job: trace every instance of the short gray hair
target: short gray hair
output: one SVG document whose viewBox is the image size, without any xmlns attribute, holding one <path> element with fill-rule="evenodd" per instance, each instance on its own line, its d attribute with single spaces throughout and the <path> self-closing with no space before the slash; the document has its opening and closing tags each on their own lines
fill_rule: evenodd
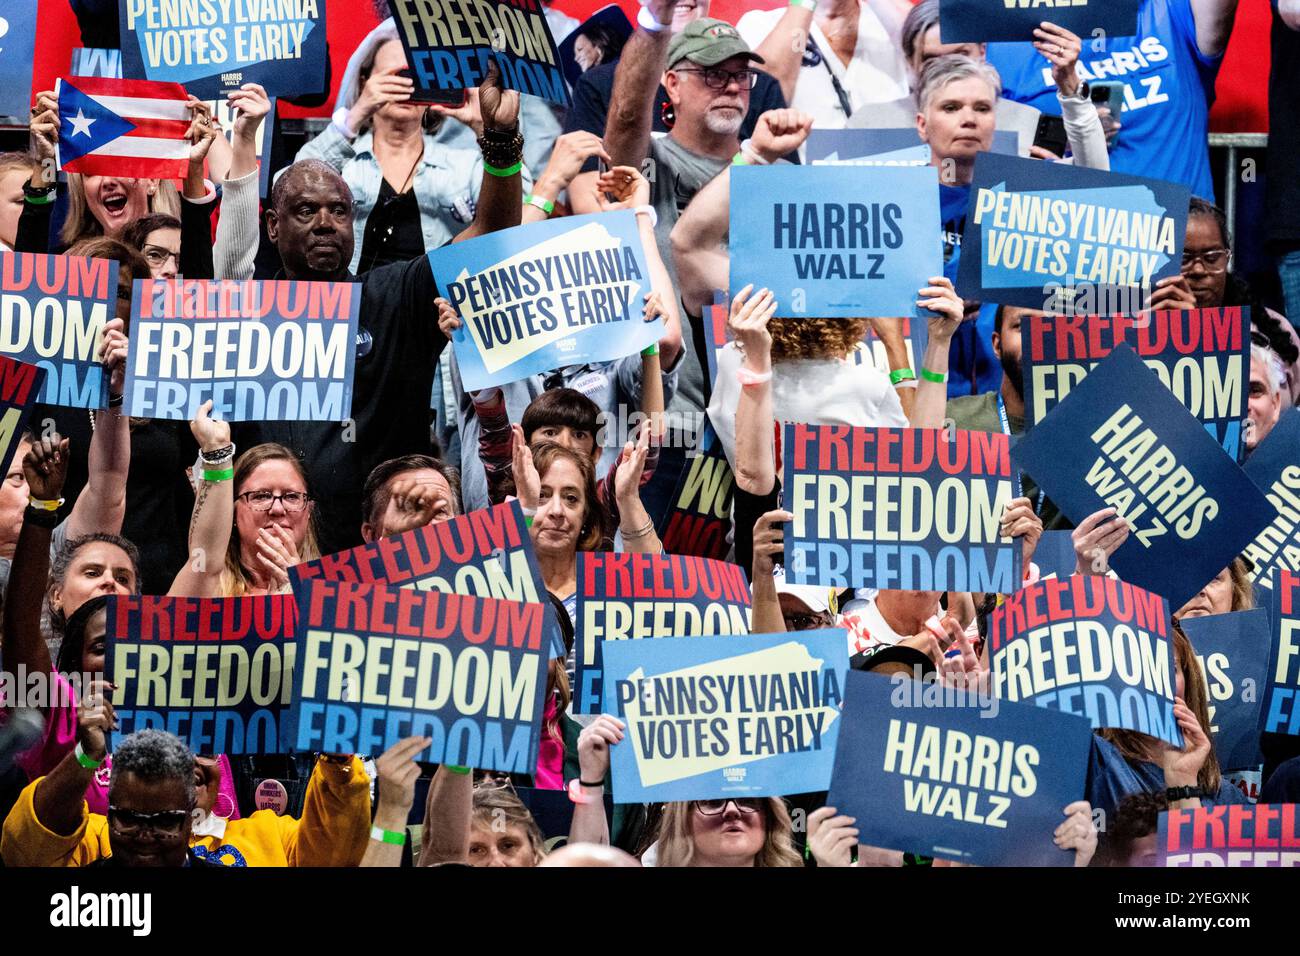
<svg viewBox="0 0 1300 956">
<path fill-rule="evenodd" d="M 114 748 L 109 790 L 110 800 L 121 774 L 129 773 L 146 781 L 181 780 L 184 784 L 187 797 L 191 807 L 195 801 L 194 756 L 185 743 L 172 734 L 156 729 L 146 729 L 130 734 Z"/>
<path fill-rule="evenodd" d="M 907 14 L 903 23 L 900 40 L 903 53 L 910 66 L 916 55 L 923 47 L 925 34 L 934 26 L 939 24 L 939 0 L 920 0 Z"/>
<path fill-rule="evenodd" d="M 1258 361 L 1265 371 L 1265 381 L 1270 395 L 1277 395 L 1282 390 L 1283 370 L 1282 361 L 1278 355 L 1270 349 L 1252 342 L 1251 351 L 1252 360 Z"/>
<path fill-rule="evenodd" d="M 918 111 L 924 112 L 933 95 L 950 83 L 973 77 L 986 81 L 991 88 L 995 103 L 1001 94 L 1002 84 L 997 70 L 991 65 L 960 54 L 949 54 L 928 60 L 920 72 L 915 93 Z"/>
</svg>

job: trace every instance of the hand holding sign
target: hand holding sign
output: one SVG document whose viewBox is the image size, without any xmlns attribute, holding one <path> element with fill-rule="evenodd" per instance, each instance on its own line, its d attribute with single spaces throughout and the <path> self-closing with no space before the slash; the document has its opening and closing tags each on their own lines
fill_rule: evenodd
<svg viewBox="0 0 1300 956">
<path fill-rule="evenodd" d="M 769 329 L 769 324 L 777 309 L 777 302 L 771 291 L 764 288 L 753 294 L 753 285 L 749 284 L 739 291 L 731 303 L 728 327 L 738 350 L 744 355 L 745 368 L 762 375 L 771 371 L 770 355 L 772 339 Z"/>
<path fill-rule="evenodd" d="M 191 432 L 203 452 L 213 452 L 231 445 L 231 433 L 229 424 L 221 420 L 210 417 L 213 402 L 210 399 L 197 408 L 195 418 L 190 422 Z"/>
<path fill-rule="evenodd" d="M 1081 39 L 1069 30 L 1048 22 L 1044 22 L 1034 30 L 1034 48 L 1050 61 L 1053 79 L 1062 95 L 1071 96 L 1076 95 L 1080 82 L 1075 70 L 1081 49 Z"/>
<path fill-rule="evenodd" d="M 77 739 L 85 755 L 96 761 L 102 761 L 107 754 L 107 736 L 110 731 L 116 729 L 118 724 L 108 692 L 116 687 L 110 681 L 100 679 L 90 683 L 78 706 L 77 713 L 78 722 Z"/>
<path fill-rule="evenodd" d="M 1068 819 L 1054 831 L 1054 841 L 1059 849 L 1075 851 L 1075 868 L 1088 866 L 1096 850 L 1098 838 L 1098 831 L 1092 820 L 1092 808 L 1086 800 L 1076 801 L 1065 807 L 1063 813 Z"/>
<path fill-rule="evenodd" d="M 601 210 L 606 212 L 621 209 L 631 209 L 651 204 L 651 190 L 649 182 L 634 166 L 617 166 L 602 173 L 596 182 L 596 194 Z"/>
<path fill-rule="evenodd" d="M 819 867 L 852 867 L 852 851 L 857 845 L 858 830 L 852 825 L 857 821 L 853 817 L 839 814 L 834 806 L 822 806 L 808 815 L 808 847 Z"/>
<path fill-rule="evenodd" d="M 257 130 L 271 109 L 271 101 L 264 88 L 256 83 L 246 83 L 242 87 L 227 94 L 227 99 L 230 109 L 236 113 L 233 130 L 235 137 L 255 141 Z"/>
<path fill-rule="evenodd" d="M 784 523 L 793 520 L 793 514 L 786 511 L 779 510 L 768 512 L 761 516 L 754 528 L 753 541 L 753 580 L 769 577 L 773 574 L 775 556 L 781 554 L 784 548 Z"/>
<path fill-rule="evenodd" d="M 112 397 L 122 396 L 125 380 L 129 344 L 125 331 L 125 324 L 121 318 L 114 318 L 104 324 L 102 344 L 98 358 L 109 377 L 109 392 Z"/>
<path fill-rule="evenodd" d="M 1037 515 L 1029 498 L 1019 497 L 1009 502 L 1003 516 L 1001 531 L 1002 537 L 1022 537 L 1022 567 L 1027 569 L 1031 561 L 1038 542 L 1044 530 L 1042 519 Z"/>
<path fill-rule="evenodd" d="M 415 785 L 421 774 L 421 769 L 415 758 L 432 744 L 432 738 L 423 736 L 411 736 L 396 742 L 375 760 L 378 783 L 378 797 L 374 823 L 385 830 L 403 831 L 415 796 Z"/>
<path fill-rule="evenodd" d="M 30 132 L 30 149 L 36 159 L 46 165 L 55 161 L 59 130 L 59 117 L 57 96 L 53 91 L 42 91 L 37 96 L 29 128 Z"/>
<path fill-rule="evenodd" d="M 192 116 L 191 124 L 186 136 L 190 141 L 189 160 L 191 168 L 202 165 L 219 132 L 213 120 L 211 109 L 208 104 L 191 95 L 186 105 Z"/>
<path fill-rule="evenodd" d="M 348 112 L 346 122 L 349 130 L 359 132 L 379 110 L 389 103 L 402 103 L 410 101 L 414 88 L 414 80 L 401 74 L 405 66 L 373 71 L 367 79 L 356 101 Z M 481 135 L 481 128 L 476 128 L 475 132 Z"/>
<path fill-rule="evenodd" d="M 610 767 L 610 747 L 623 741 L 626 726 L 624 722 L 608 714 L 601 714 L 581 732 L 578 739 L 578 756 L 581 780 L 593 784 L 604 781 L 608 775 Z"/>
<path fill-rule="evenodd" d="M 1077 560 L 1076 571 L 1080 574 L 1106 574 L 1110 568 L 1110 558 L 1127 540 L 1131 532 L 1129 524 L 1119 516 L 1115 508 L 1109 507 L 1093 513 L 1070 532 Z"/>
<path fill-rule="evenodd" d="M 1167 276 L 1156 283 L 1147 309 L 1138 311 L 1137 316 L 1142 317 L 1153 311 L 1188 311 L 1197 309 L 1199 306 L 1185 276 L 1181 274 L 1174 276 Z"/>
<path fill-rule="evenodd" d="M 931 312 L 928 322 L 929 340 L 939 344 L 949 342 L 963 320 L 965 312 L 964 302 L 957 294 L 951 281 L 942 275 L 929 278 L 930 285 L 919 290 L 918 306 Z"/>
<path fill-rule="evenodd" d="M 1190 709 L 1182 697 L 1177 697 L 1174 704 L 1173 713 L 1184 738 L 1184 746 L 1180 748 L 1167 744 L 1161 750 L 1160 765 L 1164 771 L 1166 787 L 1197 786 L 1199 772 L 1210 754 L 1211 746 L 1210 741 L 1196 716 Z"/>
</svg>

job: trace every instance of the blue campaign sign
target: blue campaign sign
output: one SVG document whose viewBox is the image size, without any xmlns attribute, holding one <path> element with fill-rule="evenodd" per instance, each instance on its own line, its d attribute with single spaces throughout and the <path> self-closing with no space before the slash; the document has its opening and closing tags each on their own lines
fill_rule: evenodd
<svg viewBox="0 0 1300 956">
<path fill-rule="evenodd" d="M 543 637 L 544 605 L 320 579 L 310 581 L 300 597 L 298 650 L 288 734 L 293 750 L 376 755 L 403 738 L 416 735 L 433 738 L 417 760 L 532 775 L 537 763 L 550 647 Z"/>
<path fill-rule="evenodd" d="M 1278 568 L 1300 573 L 1300 463 L 1297 459 L 1297 451 L 1300 447 L 1300 411 L 1290 407 L 1284 411 L 1270 433 L 1252 452 L 1243 467 L 1246 474 L 1267 498 L 1272 509 L 1271 521 L 1242 552 L 1252 561 L 1251 578 L 1256 587 L 1266 590 L 1273 588 L 1272 578 Z"/>
<path fill-rule="evenodd" d="M 1113 507 L 1132 529 L 1129 539 L 1110 557 L 1110 566 L 1125 580 L 1166 597 L 1173 608 L 1179 608 L 1242 551 L 1269 522 L 1272 510 L 1267 500 L 1202 425 L 1157 378 L 1127 344 L 1119 344 L 1040 423 L 1020 438 L 1010 454 L 1075 525 L 1102 508 Z"/>
<path fill-rule="evenodd" d="M 1014 496 L 1007 435 L 960 430 L 949 433 L 933 429 L 863 428 L 785 424 L 783 434 L 785 508 L 795 516 L 785 531 L 786 575 L 790 584 L 836 587 L 1011 593 L 1019 585 L 1022 554 L 1019 540 L 1000 536 L 1002 514 Z"/>
<path fill-rule="evenodd" d="M 544 98 L 564 108 L 569 106 L 569 92 L 560 58 L 541 0 L 440 0 L 434 4 L 423 0 L 388 0 L 417 88 L 424 93 L 461 90 L 478 87 L 487 76 L 491 62 L 498 66 L 504 87 Z"/>
<path fill-rule="evenodd" d="M 1047 530 L 1042 533 L 1033 552 L 1032 562 L 1038 567 L 1040 579 L 1057 578 L 1066 578 L 1075 573 L 1077 561 L 1071 530 Z"/>
<path fill-rule="evenodd" d="M 379 583 L 392 587 L 406 587 L 505 600 L 543 603 L 546 608 L 546 629 L 554 657 L 564 657 L 567 653 L 554 607 L 547 602 L 545 586 L 519 502 L 515 500 L 439 521 L 289 567 L 290 581 L 300 601 L 305 600 L 308 583 L 313 579 L 359 583 Z"/>
<path fill-rule="evenodd" d="M 656 342 L 663 334 L 662 319 L 644 322 L 642 304 L 651 284 L 634 212 L 624 211 L 568 217 L 513 228 L 430 251 L 429 257 L 436 282 L 463 321 L 451 338 L 465 388 L 473 391 L 518 380 L 565 366 L 607 361 L 629 356 Z"/>
<path fill-rule="evenodd" d="M 1182 617 L 1180 625 L 1193 647 L 1204 679 L 1211 725 L 1209 729 L 1221 769 L 1228 771 L 1255 769 L 1264 762 L 1259 743 L 1259 726 L 1264 699 L 1272 640 L 1268 610 L 1263 607 L 1249 610 L 1209 616 Z"/>
<path fill-rule="evenodd" d="M 1039 0 L 940 0 L 940 16 L 941 42 L 945 44 L 1036 40 L 1034 30 L 1044 21 L 1049 21 L 1074 33 L 1087 43 L 1092 36 L 1127 37 L 1137 33 L 1137 16 L 1140 0 Z"/>
<path fill-rule="evenodd" d="M 138 417 L 189 421 L 203 402 L 213 400 L 212 416 L 228 421 L 302 420 L 342 422 L 350 417 L 361 285 L 302 281 L 269 281 L 135 280 L 132 305 L 131 350 L 126 379 L 127 413 Z"/>
<path fill-rule="evenodd" d="M 1179 275 L 1190 190 L 1172 183 L 984 152 L 976 159 L 963 235 L 957 289 L 965 298 L 1064 313 L 1135 312 L 1144 306 L 1158 279 Z"/>
<path fill-rule="evenodd" d="M 177 3 L 172 0 L 124 0 L 118 5 L 122 50 L 122 69 L 124 78 L 179 82 L 200 99 L 215 99 L 246 83 L 260 83 L 271 97 L 288 97 L 323 93 L 327 84 L 326 0 L 237 0 L 233 2 Z"/>
<path fill-rule="evenodd" d="M 829 785 L 848 658 L 843 629 L 737 637 L 689 637 L 610 642 L 605 647 L 605 672 L 611 695 L 609 710 L 626 723 L 625 740 L 610 749 L 614 799 L 621 804 L 747 796 L 773 796 L 823 790 Z"/>
<path fill-rule="evenodd" d="M 28 111 L 32 101 L 32 78 L 35 49 L 36 21 L 38 0 L 6 0 L 0 15 L 0 116 L 21 118 L 26 122 L 29 117 Z"/>
<path fill-rule="evenodd" d="M 0 253 L 0 354 L 40 367 L 46 374 L 38 402 L 43 404 L 92 409 L 105 407 L 108 397 L 108 381 L 96 356 L 105 323 L 116 315 L 119 264 L 110 260 L 22 253 Z"/>
<path fill-rule="evenodd" d="M 1168 604 L 1163 598 L 1112 577 L 1088 574 L 1043 581 L 1017 591 L 992 613 L 988 645 L 996 694 L 1001 701 L 1024 702 L 1089 718 L 1091 727 L 1132 729 L 1181 747 L 1183 739 L 1173 713 L 1176 683 Z"/>
<path fill-rule="evenodd" d="M 1239 460 L 1242 446 L 1242 422 L 1246 418 L 1250 371 L 1250 314 L 1248 306 L 1144 313 L 1139 319 L 1124 315 L 1068 315 L 1030 314 L 1022 327 L 1022 365 L 1027 423 L 1029 427 L 1043 420 L 1055 405 L 1119 342 L 1127 342 L 1179 400 L 1199 420 L 1233 460 Z"/>
<path fill-rule="evenodd" d="M 1083 797 L 1091 731 L 1086 719 L 1018 704 L 999 702 L 994 710 L 967 705 L 927 706 L 912 679 L 900 674 L 893 678 L 857 671 L 848 674 L 840 731 L 827 804 L 854 818 L 860 844 L 991 866 L 1072 866 L 1075 854 L 1055 847 L 1053 836 L 1067 805 Z"/>
<path fill-rule="evenodd" d="M 779 317 L 898 317 L 918 315 L 918 290 L 943 272 L 942 251 L 935 227 L 940 223 L 937 171 L 932 167 L 858 167 L 777 165 L 732 167 L 731 199 L 731 296 L 748 285 L 773 290 Z"/>
<path fill-rule="evenodd" d="M 1261 728 L 1265 732 L 1295 735 L 1300 735 L 1300 635 L 1300 576 L 1281 568 L 1275 573 L 1271 607 L 1272 638 Z"/>
<path fill-rule="evenodd" d="M 931 153 L 929 145 L 921 141 L 915 128 L 812 129 L 806 144 L 807 161 L 812 164 L 828 164 L 878 166 L 925 166 L 931 163 Z M 991 147 L 993 152 L 1015 155 L 1019 147 L 1016 133 L 1007 131 L 995 131 Z"/>
<path fill-rule="evenodd" d="M 571 88 L 576 87 L 580 77 L 591 66 L 585 67 L 577 61 L 575 54 L 576 44 L 579 37 L 584 36 L 591 42 L 589 31 L 606 33 L 624 43 L 636 29 L 621 8 L 616 3 L 611 3 L 598 10 L 558 44 L 557 51 L 562 70 Z M 603 62 L 613 62 L 610 54 L 606 53 Z"/>
<path fill-rule="evenodd" d="M 612 642 L 678 635 L 702 636 L 748 634 L 750 630 L 750 586 L 742 569 L 734 563 L 686 555 L 597 552 L 578 553 L 575 628 L 577 635 L 572 713 L 596 715 L 610 708 L 604 695 L 602 675 L 603 648 Z"/>
<path fill-rule="evenodd" d="M 291 594 L 199 599 L 144 595 L 111 598 L 107 615 L 105 677 L 115 684 L 112 700 L 118 723 L 115 738 L 148 728 L 165 730 L 183 739 L 196 754 L 234 754 L 279 753 L 285 750 L 284 719 L 291 704 L 296 651 L 295 630 L 297 609 Z"/>
</svg>

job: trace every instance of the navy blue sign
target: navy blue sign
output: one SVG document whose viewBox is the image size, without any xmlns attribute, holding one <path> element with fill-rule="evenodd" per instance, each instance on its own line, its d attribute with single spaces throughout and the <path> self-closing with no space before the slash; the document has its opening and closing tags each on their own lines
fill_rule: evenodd
<svg viewBox="0 0 1300 956">
<path fill-rule="evenodd" d="M 191 420 L 203 401 L 213 400 L 212 415 L 228 421 L 302 420 L 342 422 L 350 417 L 361 286 L 347 282 L 164 280 L 136 280 L 132 304 L 131 349 L 126 385 L 128 414 L 167 420 Z"/>
<path fill-rule="evenodd" d="M 785 508 L 795 515 L 785 532 L 786 579 L 794 585 L 1011 593 L 1020 583 L 1021 546 L 1018 540 L 1000 536 L 1001 518 L 1014 495 L 1006 435 L 960 430 L 951 433 L 930 429 L 863 428 L 785 424 L 783 438 Z"/>
<path fill-rule="evenodd" d="M 992 613 L 988 645 L 997 698 L 1086 716 L 1093 728 L 1122 728 L 1141 732 L 1181 747 L 1183 738 L 1173 713 L 1176 685 L 1168 605 L 1163 598 L 1112 577 L 1088 574 L 1046 580 L 1026 587 L 1012 595 Z"/>
<path fill-rule="evenodd" d="M 1291 408 L 1285 410 L 1267 437 L 1254 450 L 1243 467 L 1247 475 L 1266 496 L 1273 510 L 1270 522 L 1245 549 L 1244 553 L 1253 563 L 1251 577 L 1256 586 L 1263 589 L 1272 589 L 1275 570 L 1279 568 L 1300 573 L 1300 460 L 1296 457 L 1300 445 L 1300 411 Z"/>
<path fill-rule="evenodd" d="M 924 706 L 910 677 L 890 678 L 856 671 L 848 674 L 839 736 L 827 804 L 854 818 L 860 844 L 992 866 L 1073 866 L 1074 853 L 1056 848 L 1052 834 L 1064 819 L 1063 808 L 1083 797 L 1091 731 L 1086 719 L 1018 704 L 1000 703 L 995 712 L 969 706 Z"/>
<path fill-rule="evenodd" d="M 807 161 L 813 164 L 834 164 L 876 166 L 923 166 L 931 164 L 931 151 L 929 145 L 921 140 L 915 126 L 900 128 L 812 129 L 806 144 Z M 1017 134 L 1009 131 L 994 131 L 991 147 L 992 152 L 1016 155 L 1018 147 Z"/>
<path fill-rule="evenodd" d="M 1268 524 L 1272 508 L 1264 497 L 1229 456 L 1127 344 L 1120 344 L 1086 376 L 1046 418 L 1018 440 L 1011 455 L 1075 524 L 1102 508 L 1114 507 L 1134 531 L 1108 562 L 1124 580 L 1165 596 L 1176 609 L 1214 577 Z"/>
<path fill-rule="evenodd" d="M 45 374 L 42 368 L 0 355 L 0 464 L 8 471 L 13 454 L 20 442 L 34 407 L 40 394 Z"/>
<path fill-rule="evenodd" d="M 1179 623 L 1193 647 L 1205 682 L 1211 726 L 1210 730 L 1220 767 L 1225 771 L 1255 769 L 1264 761 L 1259 744 L 1259 725 L 1267 679 L 1271 642 L 1268 609 L 1255 609 L 1211 616 L 1183 617 Z"/>
<path fill-rule="evenodd" d="M 1300 577 L 1282 568 L 1275 573 L 1271 614 L 1273 636 L 1261 728 L 1265 732 L 1295 735 L 1300 735 Z"/>
<path fill-rule="evenodd" d="M 569 93 L 561 61 L 540 0 L 440 0 L 435 4 L 420 0 L 388 0 L 417 87 L 424 92 L 461 90 L 478 87 L 487 76 L 490 63 L 496 62 L 506 88 L 538 96 L 564 107 L 570 105 Z"/>
<path fill-rule="evenodd" d="M 1179 275 L 1190 191 L 1175 184 L 1037 160 L 981 152 L 976 160 L 962 240 L 957 289 L 966 298 L 1062 313 L 1102 313 L 1135 312 L 1144 307 L 1159 278 Z"/>
<path fill-rule="evenodd" d="M 281 753 L 285 748 L 282 721 L 291 703 L 296 646 L 294 631 L 297 611 L 292 595 L 268 595 L 210 599 L 146 596 L 112 597 L 108 608 L 105 677 L 115 684 L 112 698 L 118 726 L 113 735 L 121 737 L 142 729 L 161 729 L 181 738 L 198 754 L 230 754 Z"/>
<path fill-rule="evenodd" d="M 178 3 L 173 0 L 123 0 L 118 4 L 124 78 L 179 82 L 200 99 L 215 99 L 246 83 L 262 84 L 270 97 L 288 97 L 325 92 L 328 57 L 326 42 L 326 0 L 236 0 L 232 2 Z"/>
<path fill-rule="evenodd" d="M 289 737 L 295 750 L 376 755 L 407 736 L 431 736 L 431 747 L 417 755 L 418 760 L 532 775 L 536 767 L 549 655 L 543 636 L 543 605 L 367 584 L 313 580 L 307 585 L 303 602 Z"/>
<path fill-rule="evenodd" d="M 1041 0 L 940 0 L 941 43 L 961 43 L 1035 40 L 1034 30 L 1045 20 L 1077 34 L 1086 43 L 1095 36 L 1133 36 L 1137 30 L 1137 12 L 1141 0 L 1049 0 L 1045 3 Z"/>
</svg>

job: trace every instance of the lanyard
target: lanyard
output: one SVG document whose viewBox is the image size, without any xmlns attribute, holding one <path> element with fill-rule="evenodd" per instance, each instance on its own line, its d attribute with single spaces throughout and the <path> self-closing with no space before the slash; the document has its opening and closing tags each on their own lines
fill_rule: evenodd
<svg viewBox="0 0 1300 956">
<path fill-rule="evenodd" d="M 808 38 L 808 45 L 817 52 L 830 77 L 834 90 L 847 120 L 851 115 L 853 111 L 850 98 L 826 56 L 821 50 L 810 32 Z"/>
<path fill-rule="evenodd" d="M 996 395 L 997 405 L 1002 432 L 1009 437 L 1012 435 L 1009 425 L 1009 421 L 1004 401 L 999 391 Z M 1023 489 L 1019 469 L 1014 469 L 1013 478 L 1013 489 L 1017 497 L 1022 496 Z M 1041 516 L 1045 497 L 1045 490 L 1040 487 L 1035 512 Z"/>
</svg>

